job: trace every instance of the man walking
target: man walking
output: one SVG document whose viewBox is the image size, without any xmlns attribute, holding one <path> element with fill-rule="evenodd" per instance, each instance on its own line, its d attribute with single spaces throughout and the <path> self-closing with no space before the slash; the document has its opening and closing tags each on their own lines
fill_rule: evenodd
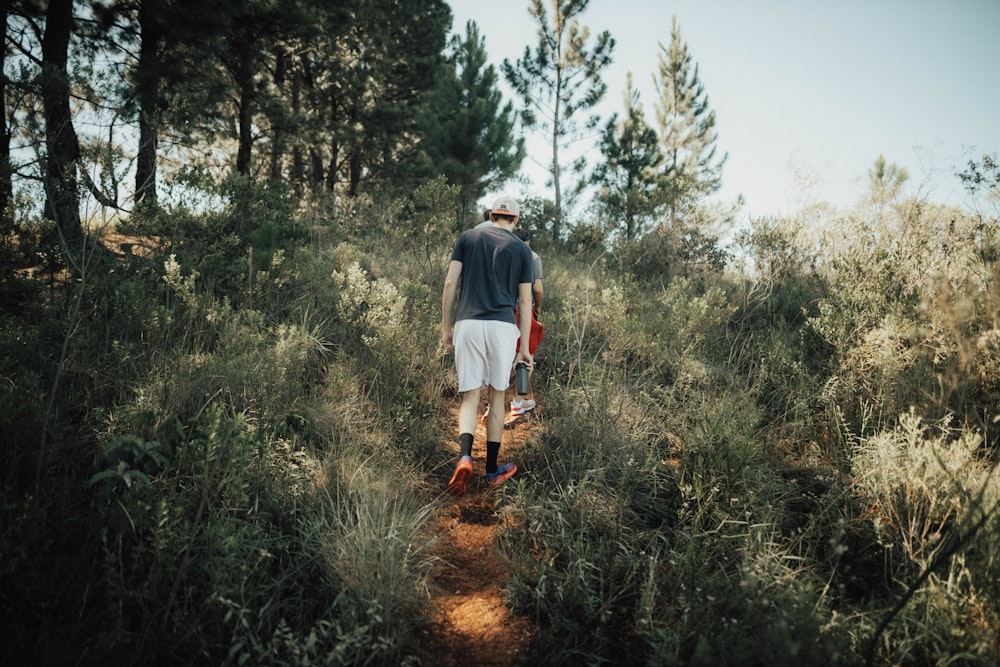
<svg viewBox="0 0 1000 667">
<path fill-rule="evenodd" d="M 461 234 L 454 246 L 442 296 L 441 344 L 447 350 L 454 350 L 459 392 L 462 398 L 458 420 L 460 457 L 447 489 L 453 495 L 462 495 L 473 470 L 472 448 L 481 387 L 488 386 L 490 410 L 487 420 L 485 479 L 492 487 L 502 484 L 516 472 L 515 463 L 498 464 L 506 407 L 506 394 L 513 362 L 523 360 L 533 370 L 533 357 L 529 350 L 533 276 L 531 250 L 512 233 L 519 216 L 519 206 L 512 197 L 499 197 L 490 212 L 492 225 L 472 228 Z M 453 326 L 456 295 L 460 295 Z M 516 319 L 515 308 L 526 316 Z"/>
<path fill-rule="evenodd" d="M 542 300 L 544 293 L 542 278 L 542 260 L 536 252 L 532 249 L 532 271 L 533 275 L 532 288 L 533 302 L 530 327 L 529 346 L 529 351 L 533 357 L 537 350 L 538 345 L 544 337 L 544 327 L 539 320 Z M 518 393 L 517 397 L 510 403 L 510 413 L 512 418 L 521 416 L 536 408 L 536 402 L 525 394 Z M 514 231 L 515 235 L 524 242 L 531 250 L 530 233 L 525 229 L 519 228 Z"/>
</svg>

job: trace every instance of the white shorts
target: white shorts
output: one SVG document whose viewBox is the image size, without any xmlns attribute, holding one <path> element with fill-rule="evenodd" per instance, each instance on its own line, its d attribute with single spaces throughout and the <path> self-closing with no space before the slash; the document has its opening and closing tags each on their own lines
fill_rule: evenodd
<svg viewBox="0 0 1000 667">
<path fill-rule="evenodd" d="M 510 323 L 496 320 L 481 320 L 468 319 L 458 321 L 455 325 L 453 338 L 459 393 L 479 389 L 487 385 L 499 390 L 508 388 L 512 366 L 517 354 L 517 343 L 520 333 L 518 327 Z"/>
</svg>

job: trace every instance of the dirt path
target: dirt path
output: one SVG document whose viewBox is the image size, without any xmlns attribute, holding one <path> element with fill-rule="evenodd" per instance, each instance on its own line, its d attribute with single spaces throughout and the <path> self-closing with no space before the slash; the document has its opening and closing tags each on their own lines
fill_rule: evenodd
<svg viewBox="0 0 1000 667">
<path fill-rule="evenodd" d="M 441 537 L 440 563 L 433 577 L 437 592 L 433 599 L 433 631 L 427 639 L 426 649 L 437 667 L 454 667 L 476 665 L 506 666 L 516 664 L 517 656 L 525 651 L 532 638 L 533 626 L 529 619 L 512 614 L 505 601 L 503 590 L 507 582 L 506 571 L 496 550 L 495 533 L 502 520 L 501 511 L 503 492 L 489 489 L 482 480 L 485 451 L 485 427 L 480 420 L 476 433 L 473 453 L 475 460 L 474 474 L 464 496 L 447 500 L 436 520 L 435 528 Z M 512 460 L 519 465 L 518 476 L 524 473 L 522 453 L 525 444 L 541 427 L 537 414 L 529 414 L 504 431 L 500 458 L 501 462 Z M 448 442 L 446 447 L 455 454 L 451 466 L 457 459 L 457 442 Z M 442 478 L 443 485 L 453 470 L 450 466 Z M 453 409 L 452 424 L 457 423 L 457 405 Z"/>
</svg>

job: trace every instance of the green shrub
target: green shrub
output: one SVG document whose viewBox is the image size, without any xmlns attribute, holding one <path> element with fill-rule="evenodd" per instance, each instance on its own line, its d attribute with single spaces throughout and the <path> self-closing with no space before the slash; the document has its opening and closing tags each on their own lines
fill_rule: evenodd
<svg viewBox="0 0 1000 667">
<path fill-rule="evenodd" d="M 413 452 L 417 459 L 433 452 L 437 426 L 430 418 L 438 408 L 439 402 L 453 382 L 440 361 L 442 351 L 438 349 L 440 326 L 440 303 L 424 285 L 403 280 L 401 288 L 387 278 L 370 279 L 369 274 L 353 261 L 344 271 L 334 270 L 333 281 L 339 291 L 334 306 L 338 319 L 344 326 L 343 346 L 355 371 L 365 379 L 365 392 L 391 422 L 389 431 L 393 433 L 393 446 L 405 452 Z"/>
<path fill-rule="evenodd" d="M 45 416 L 45 406 L 40 396 L 44 376 L 49 370 L 43 355 L 45 337 L 31 321 L 20 317 L 4 317 L 0 325 L 0 399 L 5 407 L 0 413 L 0 429 L 3 433 L 6 445 L 0 449 L 0 464 L 3 468 L 4 489 L 10 491 L 26 491 L 34 462 L 33 451 L 41 434 Z"/>
<path fill-rule="evenodd" d="M 547 442 L 526 481 L 518 485 L 505 512 L 506 524 L 499 534 L 499 548 L 511 564 L 510 596 L 514 606 L 539 621 L 543 629 L 532 648 L 531 660 L 548 664 L 575 662 L 594 664 L 628 655 L 634 641 L 635 613 L 649 568 L 647 557 L 656 541 L 656 530 L 673 522 L 676 509 L 675 475 L 667 460 L 668 442 L 648 443 L 627 434 L 629 426 L 645 429 L 629 419 L 630 409 L 624 406 L 620 415 L 609 414 L 601 391 L 588 396 L 580 388 L 563 394 L 551 389 L 546 395 L 547 410 L 559 415 L 550 432 L 559 435 Z M 614 395 L 607 400 L 614 407 L 619 397 Z"/>
<path fill-rule="evenodd" d="M 650 232 L 637 241 L 623 245 L 617 254 L 624 272 L 647 284 L 665 284 L 678 277 L 699 280 L 722 271 L 730 259 L 728 251 L 722 247 L 718 237 L 694 224 L 687 223 L 674 225 L 663 221 Z"/>
<path fill-rule="evenodd" d="M 308 507 L 318 467 L 305 460 L 284 441 L 266 438 L 239 416 L 214 403 L 189 420 L 175 419 L 152 425 L 152 415 L 136 415 L 134 429 L 150 431 L 157 439 L 149 440 L 133 435 L 111 435 L 101 454 L 104 470 L 91 477 L 96 524 L 100 526 L 102 549 L 101 595 L 116 602 L 117 613 L 104 619 L 103 651 L 120 649 L 142 643 L 163 660 L 199 654 L 221 659 L 226 653 L 227 620 L 233 607 L 249 611 L 254 626 L 272 631 L 282 619 L 296 627 L 311 623 L 312 608 L 335 596 L 316 585 L 317 563 L 301 551 L 296 534 L 299 517 Z M 304 600 L 314 600 L 307 608 L 292 608 Z"/>
<path fill-rule="evenodd" d="M 425 503 L 406 486 L 410 481 L 401 476 L 402 466 L 394 468 L 377 463 L 368 463 L 366 451 L 351 448 L 340 461 L 329 463 L 319 514 L 310 525 L 307 540 L 322 558 L 328 576 L 344 591 L 341 617 L 345 627 L 368 635 L 345 664 L 370 661 L 374 664 L 396 664 L 406 652 L 426 613 L 429 570 L 435 561 L 432 548 L 435 537 L 428 529 L 437 505 Z"/>
<path fill-rule="evenodd" d="M 707 387 L 671 392 L 667 387 L 645 400 L 637 400 L 616 383 L 603 382 L 595 366 L 579 375 L 579 386 L 564 393 L 551 387 L 546 395 L 546 413 L 552 415 L 543 448 L 509 501 L 499 544 L 511 567 L 510 597 L 513 604 L 538 620 L 542 629 L 531 648 L 530 659 L 538 662 L 601 664 L 627 659 L 648 664 L 798 664 L 835 662 L 850 652 L 847 626 L 831 609 L 821 568 L 805 563 L 779 529 L 784 508 L 781 480 L 774 476 L 770 453 L 753 439 L 758 414 L 751 400 Z"/>
<path fill-rule="evenodd" d="M 422 258 L 426 260 L 428 274 L 444 276 L 440 273 L 447 262 L 442 262 L 441 251 L 450 243 L 455 218 L 452 212 L 456 209 L 460 187 L 455 185 L 448 185 L 447 180 L 443 175 L 416 188 L 403 205 L 400 217 L 400 234 L 406 241 L 413 258 Z"/>
<path fill-rule="evenodd" d="M 729 525 L 725 531 L 676 532 L 658 557 L 658 567 L 651 567 L 643 595 L 643 607 L 639 622 L 640 634 L 645 645 L 645 665 L 753 665 L 850 664 L 850 649 L 844 621 L 823 605 L 821 581 L 789 555 L 767 523 L 755 524 Z"/>
<path fill-rule="evenodd" d="M 990 282 L 997 269 L 981 262 L 977 223 L 964 214 L 940 207 L 924 206 L 919 202 L 905 202 L 893 208 L 894 215 L 845 219 L 831 236 L 835 241 L 827 268 L 829 294 L 819 302 L 817 313 L 808 320 L 810 328 L 826 341 L 833 350 L 833 371 L 824 396 L 833 401 L 852 433 L 866 434 L 892 424 L 898 414 L 913 406 L 934 419 L 953 411 L 964 416 L 976 411 L 972 406 L 983 397 L 978 370 L 969 362 L 976 338 L 991 326 L 998 304 Z M 972 377 L 960 378 L 960 372 L 972 370 Z M 943 393 L 939 380 L 947 378 Z"/>
</svg>

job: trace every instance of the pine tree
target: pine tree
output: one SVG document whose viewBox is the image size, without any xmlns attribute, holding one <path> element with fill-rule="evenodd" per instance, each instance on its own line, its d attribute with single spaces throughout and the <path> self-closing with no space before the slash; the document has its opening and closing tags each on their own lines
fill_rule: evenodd
<svg viewBox="0 0 1000 667">
<path fill-rule="evenodd" d="M 717 137 L 715 112 L 709 108 L 708 99 L 686 43 L 682 39 L 675 15 L 672 20 L 671 40 L 668 48 L 659 43 L 658 70 L 654 80 L 659 97 L 656 108 L 661 144 L 665 158 L 665 170 L 668 186 L 664 193 L 670 220 L 676 222 L 678 212 L 701 196 L 716 192 L 721 184 L 721 172 L 728 155 L 716 160 Z"/>
<path fill-rule="evenodd" d="M 297 173 L 308 163 L 310 185 L 332 190 L 345 181 L 348 197 L 360 193 L 362 181 L 410 178 L 419 147 L 421 121 L 443 59 L 452 12 L 442 0 L 351 0 L 335 3 L 310 0 L 323 28 L 303 47 L 295 65 L 291 89 L 298 98 L 289 102 L 306 124 L 305 130 L 311 140 L 292 147 L 293 172 Z"/>
<path fill-rule="evenodd" d="M 872 168 L 868 171 L 869 182 L 874 203 L 882 204 L 898 195 L 903 185 L 909 178 L 908 170 L 894 163 L 887 163 L 885 156 L 880 154 L 876 159 Z"/>
<path fill-rule="evenodd" d="M 508 60 L 503 61 L 502 69 L 506 78 L 524 102 L 522 120 L 526 127 L 538 127 L 550 141 L 551 155 L 548 167 L 554 189 L 555 218 L 552 229 L 553 239 L 559 242 L 563 217 L 562 174 L 565 166 L 562 161 L 561 150 L 580 137 L 580 132 L 598 127 L 598 115 L 590 115 L 580 124 L 576 113 L 589 111 L 602 99 L 606 91 L 606 85 L 601 78 L 601 73 L 611 62 L 615 41 L 607 30 L 599 34 L 591 49 L 586 46 L 591 33 L 588 27 L 580 25 L 578 18 L 588 6 L 590 0 L 551 0 L 552 16 L 548 14 L 542 0 L 532 0 L 529 12 L 539 22 L 538 43 L 533 51 L 526 46 L 523 56 L 513 64 Z M 580 160 L 571 169 L 583 168 Z"/>
<path fill-rule="evenodd" d="M 624 96 L 625 116 L 620 121 L 616 113 L 607 123 L 600 145 L 601 152 L 605 159 L 595 170 L 591 181 L 600 188 L 597 197 L 609 219 L 623 223 L 625 241 L 630 243 L 642 235 L 656 205 L 656 194 L 661 182 L 659 171 L 664 161 L 655 130 L 647 124 L 637 91 L 633 86 L 631 73 L 629 72 Z"/>
<path fill-rule="evenodd" d="M 488 64 L 484 41 L 474 21 L 467 24 L 465 38 L 453 37 L 448 64 L 442 69 L 442 76 L 429 113 L 426 118 L 424 151 L 429 162 L 430 175 L 443 174 L 451 184 L 460 186 L 460 199 L 457 220 L 460 224 L 469 219 L 471 206 L 488 190 L 497 188 L 516 174 L 524 158 L 524 139 L 514 136 L 516 118 L 512 103 L 503 104 L 496 69 Z"/>
<path fill-rule="evenodd" d="M 104 49 L 101 58 L 117 64 L 108 72 L 124 74 L 123 80 L 117 83 L 115 97 L 101 100 L 100 105 L 115 105 L 120 115 L 134 121 L 138 129 L 134 201 L 155 209 L 158 199 L 157 187 L 162 139 L 176 151 L 213 141 L 217 133 L 229 131 L 236 123 L 228 124 L 223 110 L 229 100 L 240 97 L 227 77 L 222 75 L 226 41 L 236 11 L 243 12 L 245 3 L 228 0 L 202 0 L 195 4 L 180 0 L 105 0 L 90 3 L 96 21 L 86 23 L 88 49 Z"/>
</svg>

